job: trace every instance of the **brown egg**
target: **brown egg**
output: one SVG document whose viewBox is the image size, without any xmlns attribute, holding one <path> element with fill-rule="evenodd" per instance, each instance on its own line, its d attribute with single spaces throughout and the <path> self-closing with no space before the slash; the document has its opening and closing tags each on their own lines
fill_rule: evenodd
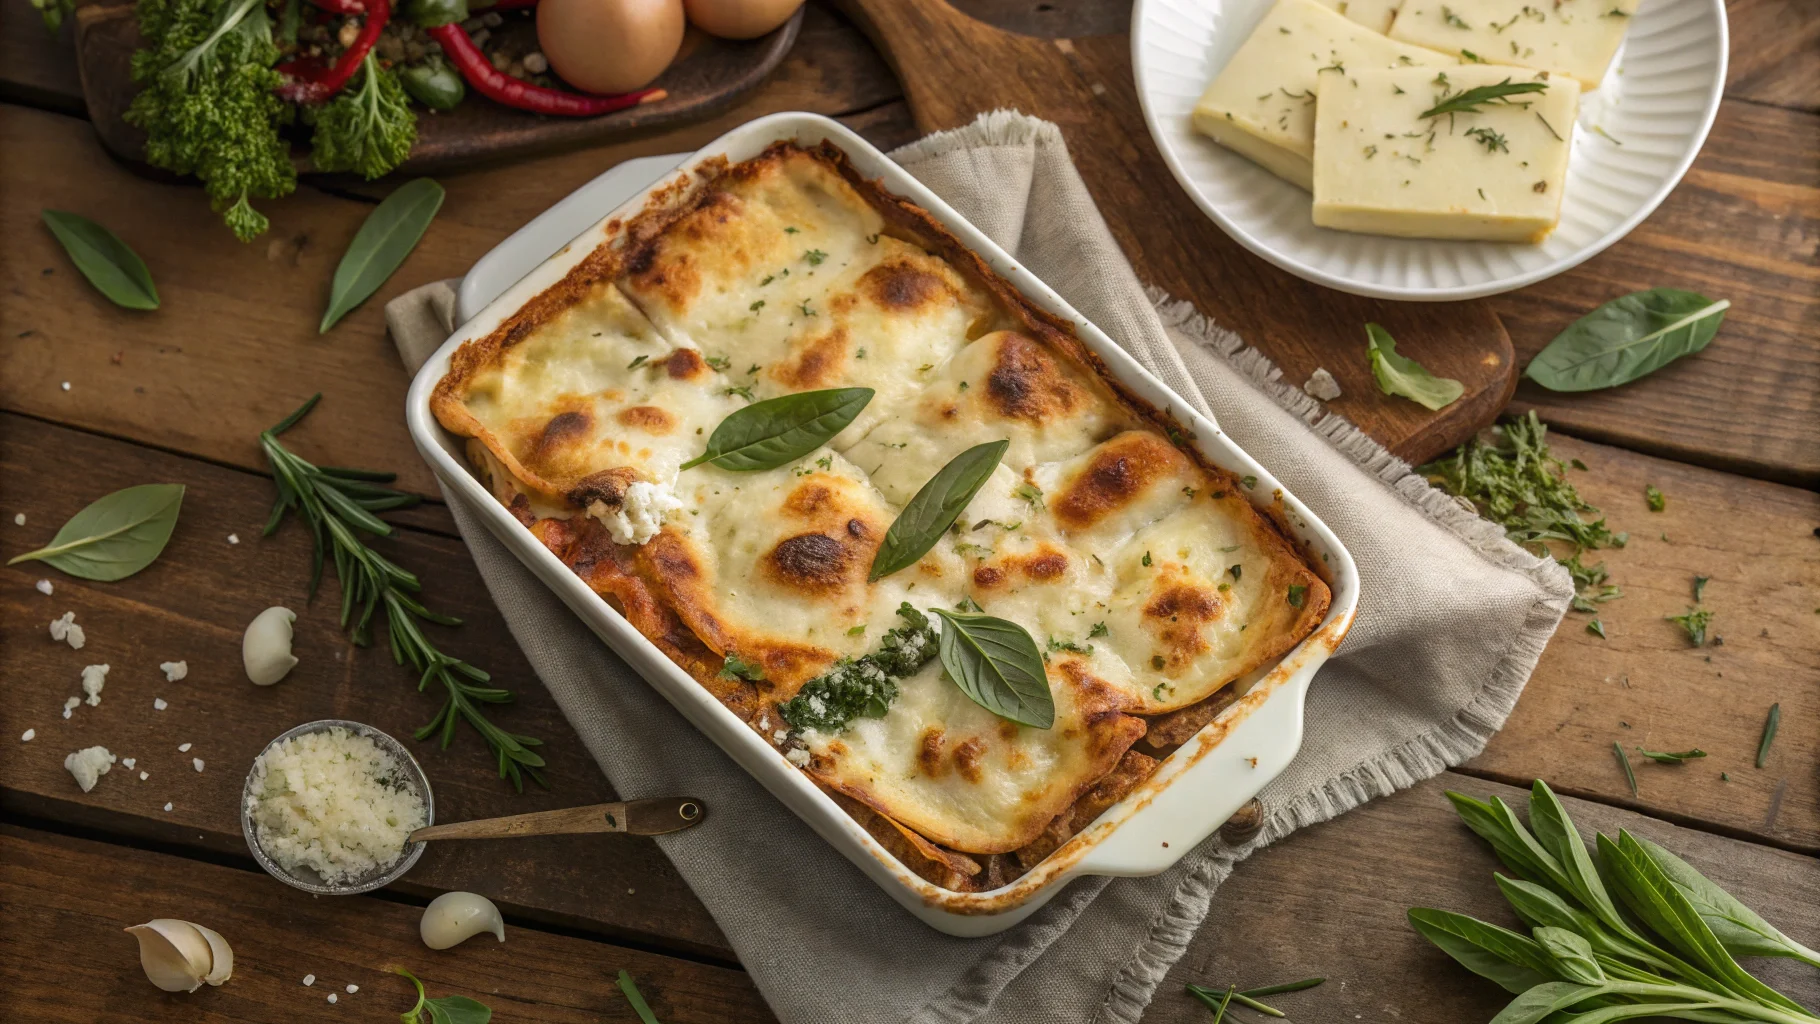
<svg viewBox="0 0 1820 1024">
<path fill-rule="evenodd" d="M 540 0 L 535 13 L 539 44 L 553 71 L 564 81 L 582 91 L 599 94 L 623 93 L 643 87 L 659 76 L 676 56 L 684 35 L 685 21 L 682 0 Z"/>
<path fill-rule="evenodd" d="M 804 0 L 683 0 L 689 21 L 702 30 L 714 36 L 732 39 L 750 39 L 769 33 L 787 21 L 801 5 Z"/>
</svg>

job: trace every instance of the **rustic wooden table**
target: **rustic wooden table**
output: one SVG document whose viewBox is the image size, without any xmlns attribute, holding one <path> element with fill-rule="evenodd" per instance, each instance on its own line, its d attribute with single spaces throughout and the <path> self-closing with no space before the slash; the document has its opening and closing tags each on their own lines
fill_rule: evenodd
<svg viewBox="0 0 1820 1024">
<path fill-rule="evenodd" d="M 444 177 L 449 199 L 421 245 L 380 293 L 325 337 L 314 330 L 334 265 L 380 189 L 362 185 L 306 185 L 271 209 L 274 230 L 249 247 L 232 240 L 195 188 L 151 182 L 106 159 L 86 123 L 67 33 L 47 39 L 26 0 L 0 0 L 0 526 L 6 554 L 31 547 L 91 498 L 123 486 L 164 479 L 189 485 L 183 521 L 163 559 L 126 583 L 93 586 L 29 564 L 0 571 L 0 669 L 9 689 L 0 718 L 0 1005 L 9 1021 L 386 1021 L 410 1003 L 392 965 L 492 1004 L 500 1021 L 632 1021 L 612 977 L 629 969 L 665 1022 L 769 1019 L 768 1012 L 712 921 L 651 842 L 615 836 L 434 845 L 406 881 L 380 895 L 311 900 L 259 874 L 241 840 L 236 807 L 243 769 L 265 741 L 298 721 L 347 716 L 404 736 L 434 710 L 382 651 L 350 647 L 321 600 L 297 622 L 304 660 L 284 686 L 256 690 L 241 679 L 237 642 L 250 614 L 272 603 L 305 609 L 306 539 L 295 528 L 258 540 L 272 492 L 254 437 L 313 391 L 327 397 L 293 442 L 321 462 L 395 467 L 411 490 L 435 492 L 398 416 L 407 379 L 383 330 L 382 300 L 427 281 L 453 276 L 546 205 L 627 156 L 691 149 L 729 126 L 773 110 L 808 109 L 838 117 L 886 147 L 914 137 L 919 123 L 886 61 L 842 15 L 813 8 L 791 59 L 756 93 L 707 124 L 581 152 Z M 1653 285 L 1692 288 L 1735 303 L 1711 348 L 1627 389 L 1572 398 L 1519 387 L 1511 409 L 1537 408 L 1556 427 L 1559 452 L 1591 467 L 1576 482 L 1633 542 L 1605 556 L 1626 597 L 1600 609 L 1611 638 L 1597 639 L 1572 615 L 1552 642 L 1514 715 L 1482 756 L 1442 777 L 1300 834 L 1246 863 L 1222 889 L 1196 944 L 1163 984 L 1146 1020 L 1203 1020 L 1180 984 L 1327 976 L 1328 985 L 1292 998 L 1296 1020 L 1489 1020 L 1500 999 L 1405 927 L 1407 905 L 1438 905 L 1505 919 L 1486 876 L 1493 858 L 1456 823 L 1441 790 L 1504 795 L 1540 776 L 1566 794 L 1583 827 L 1630 827 L 1668 842 L 1809 945 L 1820 937 L 1820 425 L 1820 18 L 1807 0 L 1734 0 L 1731 78 L 1710 142 L 1682 185 L 1630 238 L 1569 274 L 1489 303 L 1524 360 L 1571 319 L 1620 293 Z M 392 551 L 425 572 L 443 606 L 468 620 L 448 644 L 519 690 L 500 723 L 547 739 L 552 790 L 512 794 L 472 734 L 424 755 L 445 821 L 608 800 L 612 793 L 515 649 L 441 506 L 406 513 Z M 966 0 L 958 6 L 1005 28 L 1047 39 L 1123 133 L 1073 141 L 1160 168 L 1129 95 L 1125 1 Z M 193 917 L 231 936 L 239 959 L 233 984 L 195 997 L 163 997 L 140 980 L 122 926 L 157 916 Z M 165 305 L 153 316 L 115 309 L 84 284 L 37 220 L 42 207 L 81 210 L 127 237 L 154 269 Z M 489 893 L 509 914 L 511 939 L 431 955 L 413 936 L 419 905 L 449 888 Z M 1251 318 L 1244 292 L 1196 284 L 1167 238 L 1114 222 L 1138 267 L 1232 324 Z M 1693 650 L 1662 617 L 1684 610 L 1695 574 L 1712 577 L 1706 596 L 1725 645 Z M 64 753 L 96 742 L 139 761 L 84 795 L 60 766 Z M 1610 755 L 1613 742 L 1711 753 L 1689 767 L 1640 766 L 1634 796 Z M 116 665 L 103 705 L 60 719 L 82 663 Z M 1109 209 L 1143 203 L 1131 182 L 1087 162 L 1089 183 Z M 1253 337 L 1298 380 L 1314 366 L 1304 338 Z M 45 622 L 73 609 L 90 637 L 81 657 L 45 638 Z M 1767 769 L 1752 766 L 1765 711 L 1780 701 L 1783 725 Z M 1349 413 L 1395 444 L 1398 427 L 1355 389 Z M 153 665 L 186 658 L 191 677 L 166 685 Z M 1646 483 L 1669 496 L 1665 512 L 1646 511 Z M 1812 1001 L 1816 975 L 1780 974 Z M 330 1007 L 323 996 L 352 982 L 361 990 Z"/>
</svg>

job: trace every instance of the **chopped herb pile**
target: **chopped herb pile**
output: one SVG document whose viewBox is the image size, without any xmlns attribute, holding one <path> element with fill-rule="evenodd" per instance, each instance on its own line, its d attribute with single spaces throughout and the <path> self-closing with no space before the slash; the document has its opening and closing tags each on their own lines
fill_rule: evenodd
<svg viewBox="0 0 1820 1024">
<path fill-rule="evenodd" d="M 1711 610 L 1703 608 L 1690 608 L 1687 613 L 1677 616 L 1665 616 L 1667 620 L 1682 627 L 1694 647 L 1705 646 L 1707 641 L 1707 630 L 1712 618 Z"/>
<path fill-rule="evenodd" d="M 886 632 L 877 651 L 855 659 L 843 659 L 823 675 L 804 685 L 794 698 L 779 705 L 779 714 L 796 730 L 840 731 L 856 717 L 882 718 L 899 692 L 894 680 L 911 675 L 938 654 L 937 634 L 925 615 L 904 602 L 896 612 L 907 623 Z"/>
<path fill-rule="evenodd" d="M 1655 512 L 1664 511 L 1666 503 L 1664 493 L 1652 484 L 1645 487 L 1644 492 L 1647 505 L 1650 511 Z"/>
</svg>

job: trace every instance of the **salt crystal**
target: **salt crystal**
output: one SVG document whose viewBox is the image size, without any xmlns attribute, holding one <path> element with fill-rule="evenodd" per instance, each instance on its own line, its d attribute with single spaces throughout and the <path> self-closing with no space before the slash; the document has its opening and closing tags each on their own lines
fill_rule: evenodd
<svg viewBox="0 0 1820 1024">
<path fill-rule="evenodd" d="M 227 538 L 228 543 L 231 545 L 236 545 L 240 542 L 236 533 L 230 533 Z"/>
<path fill-rule="evenodd" d="M 349 994 L 353 994 L 358 992 L 359 988 L 358 984 L 348 984 L 344 990 Z"/>
<path fill-rule="evenodd" d="M 139 779 L 142 781 L 149 779 L 149 773 L 142 770 L 139 774 Z"/>
<path fill-rule="evenodd" d="M 71 383 L 67 381 L 63 381 L 60 386 L 63 391 L 67 392 L 71 390 Z"/>
<path fill-rule="evenodd" d="M 187 752 L 192 748 L 192 743 L 186 741 L 177 748 L 181 752 Z"/>
<path fill-rule="evenodd" d="M 169 802 L 162 806 L 164 811 L 169 812 L 173 809 L 173 804 Z"/>
<path fill-rule="evenodd" d="M 200 758 L 193 758 L 192 763 L 196 772 L 200 773 L 204 770 L 205 762 Z"/>
<path fill-rule="evenodd" d="M 338 1000 L 338 995 L 335 993 L 329 993 L 327 996 L 327 1002 L 334 1005 Z"/>
<path fill-rule="evenodd" d="M 188 670 L 186 661 L 163 662 L 158 666 L 164 673 L 168 682 L 176 682 L 186 678 Z"/>
<path fill-rule="evenodd" d="M 25 526 L 27 519 L 26 513 L 16 513 L 13 519 L 16 526 Z"/>
<path fill-rule="evenodd" d="M 302 982 L 305 987 L 313 986 L 316 980 L 316 976 L 313 974 L 307 974 L 304 977 Z"/>
<path fill-rule="evenodd" d="M 169 707 L 168 702 L 161 698 L 155 698 L 153 704 L 155 710 L 160 711 L 166 710 Z"/>
<path fill-rule="evenodd" d="M 136 758 L 123 758 L 121 761 L 124 767 L 130 770 L 136 768 Z"/>
<path fill-rule="evenodd" d="M 35 729 L 28 729 L 21 735 L 21 742 L 29 742 L 35 738 Z"/>
<path fill-rule="evenodd" d="M 54 590 L 52 583 L 47 579 L 41 579 L 36 582 L 35 586 L 38 591 L 44 595 L 49 596 L 53 594 Z"/>
</svg>

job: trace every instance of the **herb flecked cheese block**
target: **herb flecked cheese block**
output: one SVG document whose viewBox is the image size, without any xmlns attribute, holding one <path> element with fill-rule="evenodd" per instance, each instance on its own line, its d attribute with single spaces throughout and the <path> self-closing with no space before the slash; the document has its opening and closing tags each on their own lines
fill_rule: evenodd
<svg viewBox="0 0 1820 1024">
<path fill-rule="evenodd" d="M 1427 0 L 1407 0 L 1390 29 L 1391 38 L 1460 56 L 1463 60 L 1512 65 L 1574 77 L 1586 91 L 1599 88 L 1641 0 L 1452 0 L 1447 5 Z"/>
<path fill-rule="evenodd" d="M 1311 189 L 1316 97 L 1330 88 L 1355 90 L 1357 73 L 1366 69 L 1447 63 L 1450 59 L 1436 51 L 1393 41 L 1312 0 L 1278 0 L 1206 90 L 1193 112 L 1196 130 L 1304 189 Z"/>
<path fill-rule="evenodd" d="M 1355 232 L 1427 238 L 1538 242 L 1553 230 L 1558 220 L 1580 90 L 1573 78 L 1469 64 L 1444 70 L 1409 68 L 1359 72 L 1357 89 L 1333 90 L 1320 102 L 1316 128 L 1313 219 L 1316 225 Z M 1532 82 L 1544 86 L 1540 91 L 1497 96 L 1458 111 L 1423 117 L 1450 99 L 1457 106 L 1475 90 Z"/>
</svg>

